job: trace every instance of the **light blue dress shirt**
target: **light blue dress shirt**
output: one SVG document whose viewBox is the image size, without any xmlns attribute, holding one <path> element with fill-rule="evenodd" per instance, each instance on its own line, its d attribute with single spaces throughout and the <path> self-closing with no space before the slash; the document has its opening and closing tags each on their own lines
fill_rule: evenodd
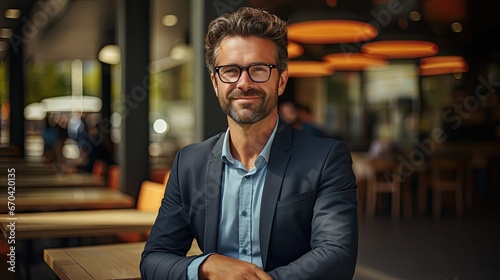
<svg viewBox="0 0 500 280">
<path fill-rule="evenodd" d="M 255 161 L 254 167 L 248 171 L 239 160 L 235 160 L 230 151 L 229 134 L 229 127 L 226 133 L 223 144 L 221 159 L 225 163 L 223 173 L 221 195 L 221 212 L 219 224 L 217 251 L 220 254 L 248 262 L 254 264 L 262 269 L 263 267 L 260 246 L 259 233 L 261 201 L 267 170 L 267 165 L 272 144 L 277 129 L 278 121 L 268 141 Z M 198 268 L 208 255 L 194 259 L 188 267 L 188 278 L 198 280 Z"/>
</svg>

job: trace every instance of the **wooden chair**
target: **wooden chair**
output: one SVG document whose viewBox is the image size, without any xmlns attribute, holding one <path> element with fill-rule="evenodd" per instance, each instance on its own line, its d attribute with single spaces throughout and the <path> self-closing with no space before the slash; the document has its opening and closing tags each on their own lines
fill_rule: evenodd
<svg viewBox="0 0 500 280">
<path fill-rule="evenodd" d="M 145 180 L 141 185 L 137 202 L 136 208 L 141 211 L 155 212 L 158 211 L 161 205 L 161 202 L 164 196 L 165 189 L 165 185 L 161 183 Z M 119 241 L 124 242 L 134 242 L 145 241 L 149 233 L 146 234 L 142 233 L 133 232 L 129 233 L 122 233 L 115 236 Z"/>
<path fill-rule="evenodd" d="M 450 157 L 440 156 L 436 156 L 430 159 L 431 169 L 431 182 L 430 187 L 432 188 L 433 200 L 433 218 L 440 218 L 442 210 L 442 192 L 455 192 L 455 204 L 456 214 L 458 218 L 462 217 L 464 212 L 463 185 L 465 167 L 462 160 Z"/>
<path fill-rule="evenodd" d="M 430 188 L 431 184 L 431 175 L 430 164 L 431 163 L 427 162 L 416 169 L 416 173 L 418 177 L 418 182 L 417 193 L 418 197 L 417 201 L 418 205 L 418 211 L 419 215 L 423 216 L 426 214 L 427 206 L 427 193 Z"/>
<path fill-rule="evenodd" d="M 141 184 L 137 204 L 137 209 L 141 211 L 152 211 L 152 212 L 156 211 L 160 208 L 161 202 L 164 196 L 165 188 L 166 187 L 164 184 L 146 180 Z"/>
<path fill-rule="evenodd" d="M 392 159 L 370 159 L 368 166 L 367 180 L 366 215 L 369 218 L 374 217 L 376 208 L 378 195 L 382 193 L 391 193 L 391 216 L 393 220 L 399 220 L 400 215 L 401 195 L 401 178 L 398 171 L 396 161 Z"/>
<path fill-rule="evenodd" d="M 108 168 L 107 175 L 108 173 L 107 179 L 107 183 L 108 187 L 112 189 L 119 190 L 120 188 L 120 170 L 118 165 L 110 165 Z"/>
</svg>

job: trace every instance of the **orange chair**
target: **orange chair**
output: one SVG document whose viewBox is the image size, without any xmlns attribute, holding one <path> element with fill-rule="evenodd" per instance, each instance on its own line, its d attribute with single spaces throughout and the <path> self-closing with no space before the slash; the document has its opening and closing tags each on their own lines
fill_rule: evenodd
<svg viewBox="0 0 500 280">
<path fill-rule="evenodd" d="M 138 198 L 137 205 L 137 209 L 141 211 L 149 211 L 153 212 L 158 210 L 161 204 L 162 199 L 164 195 L 165 189 L 166 186 L 164 184 L 145 180 L 141 185 Z"/>
<path fill-rule="evenodd" d="M 108 173 L 107 184 L 109 188 L 119 190 L 120 188 L 120 175 L 119 166 L 117 165 L 109 165 L 107 173 Z"/>
<path fill-rule="evenodd" d="M 165 185 L 166 185 L 170 176 L 171 169 L 167 170 L 164 176 L 163 183 Z"/>
<path fill-rule="evenodd" d="M 140 211 L 144 211 L 153 212 L 158 211 L 161 205 L 161 202 L 164 196 L 165 189 L 165 185 L 161 183 L 146 180 L 142 182 L 139 193 L 136 209 Z M 146 234 L 134 232 L 129 233 L 122 233 L 115 236 L 119 241 L 124 242 L 134 242 L 145 241 L 149 233 Z"/>
<path fill-rule="evenodd" d="M 96 176 L 104 177 L 106 173 L 107 164 L 105 161 L 98 159 L 96 159 L 93 164 L 92 167 L 92 174 Z"/>
</svg>

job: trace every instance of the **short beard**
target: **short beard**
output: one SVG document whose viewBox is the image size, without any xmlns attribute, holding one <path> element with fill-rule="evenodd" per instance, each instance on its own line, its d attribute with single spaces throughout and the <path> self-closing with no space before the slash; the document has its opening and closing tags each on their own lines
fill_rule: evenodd
<svg viewBox="0 0 500 280">
<path fill-rule="evenodd" d="M 230 106 L 226 109 L 222 108 L 223 112 L 227 115 L 237 123 L 242 124 L 253 124 L 261 120 L 270 114 L 265 114 L 265 112 L 263 106 L 259 106 L 256 110 L 252 111 L 248 114 L 244 116 L 239 115 L 237 110 L 234 107 Z M 246 109 L 250 109 L 249 105 L 248 108 L 243 108 Z M 243 106 L 246 107 L 248 106 Z"/>
<path fill-rule="evenodd" d="M 263 119 L 269 115 L 273 111 L 271 110 L 267 111 L 269 99 L 266 98 L 266 94 L 259 90 L 252 89 L 252 90 L 239 94 L 242 95 L 255 95 L 260 96 L 263 103 L 259 104 L 259 106 L 252 110 L 251 104 L 246 104 L 242 106 L 242 109 L 237 109 L 232 106 L 230 102 L 231 97 L 238 95 L 238 91 L 234 91 L 228 95 L 228 99 L 224 100 L 220 100 L 220 103 L 222 111 L 237 123 L 242 124 L 253 124 Z M 244 114 L 238 114 L 242 110 L 247 110 L 251 112 Z"/>
</svg>

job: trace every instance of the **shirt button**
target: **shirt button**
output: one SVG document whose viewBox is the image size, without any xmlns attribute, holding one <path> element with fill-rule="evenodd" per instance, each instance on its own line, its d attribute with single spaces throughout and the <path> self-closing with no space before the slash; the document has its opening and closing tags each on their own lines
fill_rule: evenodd
<svg viewBox="0 0 500 280">
<path fill-rule="evenodd" d="M 246 249 L 242 249 L 241 253 L 243 254 L 247 254 L 247 250 Z"/>
<path fill-rule="evenodd" d="M 248 211 L 243 211 L 242 214 L 242 216 L 246 217 L 248 213 L 246 212 Z"/>
</svg>

